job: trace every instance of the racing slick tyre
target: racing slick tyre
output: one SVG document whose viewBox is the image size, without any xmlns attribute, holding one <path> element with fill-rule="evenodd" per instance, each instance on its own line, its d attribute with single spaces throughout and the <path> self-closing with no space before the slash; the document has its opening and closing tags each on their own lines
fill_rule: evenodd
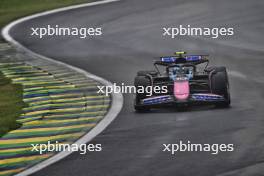
<svg viewBox="0 0 264 176">
<path fill-rule="evenodd" d="M 148 75 L 155 76 L 159 73 L 158 72 L 154 70 L 149 70 L 151 71 L 139 71 L 137 72 L 137 76 L 144 76 Z"/>
<path fill-rule="evenodd" d="M 150 108 L 140 104 L 141 100 L 145 98 L 146 98 L 146 92 L 142 93 L 140 93 L 136 92 L 134 107 L 137 112 L 142 112 L 149 111 L 150 109 Z M 149 78 L 145 76 L 136 76 L 135 81 L 134 79 L 134 84 L 137 89 L 138 89 L 139 86 L 144 88 L 148 86 L 151 86 L 151 82 Z"/>
<path fill-rule="evenodd" d="M 229 106 L 231 102 L 230 98 L 229 85 L 228 77 L 227 72 L 225 67 L 216 67 L 211 71 L 213 72 L 211 78 L 211 89 L 212 93 L 219 95 L 220 95 L 224 96 L 225 100 L 226 101 L 220 102 L 215 104 L 217 108 L 218 107 L 229 107 Z"/>
</svg>

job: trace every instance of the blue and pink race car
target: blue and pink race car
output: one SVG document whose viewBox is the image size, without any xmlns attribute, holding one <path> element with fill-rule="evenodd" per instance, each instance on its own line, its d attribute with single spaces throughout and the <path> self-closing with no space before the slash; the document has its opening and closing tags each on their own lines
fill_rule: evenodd
<svg viewBox="0 0 264 176">
<path fill-rule="evenodd" d="M 176 52 L 174 56 L 170 56 L 162 57 L 154 63 L 156 70 L 152 71 L 139 71 L 135 79 L 134 84 L 136 88 L 143 87 L 162 87 L 166 86 L 167 90 L 160 93 L 154 92 L 150 96 L 144 92 L 138 92 L 136 93 L 134 106 L 136 111 L 144 111 L 164 106 L 174 105 L 179 106 L 177 105 L 205 104 L 212 104 L 218 107 L 229 107 L 230 103 L 230 97 L 228 75 L 225 67 L 208 67 L 209 61 L 207 55 L 188 55 L 184 52 Z"/>
</svg>

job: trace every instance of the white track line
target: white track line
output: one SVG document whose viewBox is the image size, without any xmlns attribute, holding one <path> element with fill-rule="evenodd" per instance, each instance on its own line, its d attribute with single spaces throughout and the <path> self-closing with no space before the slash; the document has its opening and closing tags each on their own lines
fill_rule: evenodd
<svg viewBox="0 0 264 176">
<path fill-rule="evenodd" d="M 12 44 L 17 48 L 22 50 L 32 55 L 48 61 L 54 63 L 67 67 L 74 70 L 107 86 L 112 86 L 112 83 L 102 78 L 87 72 L 81 69 L 53 59 L 36 53 L 30 50 L 22 45 L 17 41 L 13 39 L 9 32 L 11 28 L 20 23 L 36 18 L 43 16 L 60 12 L 79 8 L 93 6 L 113 2 L 120 1 L 118 0 L 105 0 L 89 3 L 61 8 L 37 14 L 19 19 L 9 24 L 2 30 L 2 34 L 5 40 L 6 40 Z M 78 144 L 82 144 L 87 143 L 90 141 L 105 129 L 117 116 L 121 110 L 123 105 L 123 98 L 122 94 L 114 94 L 113 92 L 112 97 L 111 107 L 106 115 L 94 128 L 81 138 L 74 143 Z M 32 174 L 58 161 L 74 152 L 63 151 L 46 160 L 20 173 L 16 176 L 24 176 Z"/>
</svg>

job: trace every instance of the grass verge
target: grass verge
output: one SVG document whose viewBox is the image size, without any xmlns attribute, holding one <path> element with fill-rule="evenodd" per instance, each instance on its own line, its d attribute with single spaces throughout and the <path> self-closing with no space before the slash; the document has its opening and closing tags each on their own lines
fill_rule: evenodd
<svg viewBox="0 0 264 176">
<path fill-rule="evenodd" d="M 0 0 L 0 28 L 1 28 L 8 23 L 20 17 L 26 16 L 35 13 L 48 10 L 66 6 L 70 5 L 83 3 L 92 1 L 90 0 Z"/>
<path fill-rule="evenodd" d="M 20 124 L 16 122 L 16 119 L 20 116 L 22 112 L 22 108 L 25 107 L 25 103 L 22 101 L 23 97 L 23 89 L 22 85 L 16 84 L 12 84 L 10 79 L 4 77 L 2 73 L 0 71 L 0 137 L 2 136 L 9 131 L 16 129 L 20 127 Z"/>
<path fill-rule="evenodd" d="M 85 3 L 92 1 L 93 0 L 0 0 L 0 29 L 12 21 L 19 18 L 39 12 L 53 9 L 57 8 L 76 4 Z M 22 85 L 11 84 L 11 80 L 4 77 L 0 71 L 0 137 L 9 131 L 19 128 L 21 126 L 16 122 L 16 118 L 20 116 L 22 109 L 25 105 L 22 100 L 23 99 L 22 95 L 23 91 Z M 1 63 L 1 57 L 0 60 Z"/>
</svg>

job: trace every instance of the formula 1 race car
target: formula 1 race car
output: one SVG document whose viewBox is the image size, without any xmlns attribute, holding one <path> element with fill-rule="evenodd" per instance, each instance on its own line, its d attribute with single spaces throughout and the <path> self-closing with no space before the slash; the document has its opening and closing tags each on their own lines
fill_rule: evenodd
<svg viewBox="0 0 264 176">
<path fill-rule="evenodd" d="M 154 65 L 156 69 L 155 71 L 140 71 L 138 72 L 133 85 L 138 89 L 140 87 L 156 87 L 152 91 L 151 96 L 143 91 L 137 91 L 136 93 L 134 106 L 136 111 L 144 111 L 163 106 L 178 105 L 181 107 L 192 104 L 211 104 L 220 107 L 229 107 L 230 103 L 230 97 L 228 75 L 225 67 L 208 67 L 209 64 L 208 55 L 188 55 L 184 52 L 176 52 L 174 56 L 161 57 L 159 61 L 155 61 Z M 167 90 L 165 91 L 157 92 L 157 87 L 163 87 L 166 86 Z M 160 70 L 162 65 L 163 71 Z"/>
</svg>

